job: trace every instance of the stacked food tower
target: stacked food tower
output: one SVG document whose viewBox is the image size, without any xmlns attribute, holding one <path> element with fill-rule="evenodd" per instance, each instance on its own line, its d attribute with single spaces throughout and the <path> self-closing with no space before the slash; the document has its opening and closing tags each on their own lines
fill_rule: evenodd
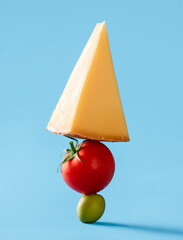
<svg viewBox="0 0 183 240">
<path fill-rule="evenodd" d="M 48 130 L 56 134 L 61 134 L 71 139 L 70 144 L 70 149 L 65 149 L 66 153 L 61 164 L 61 172 L 64 180 L 71 188 L 83 194 L 77 206 L 77 215 L 82 222 L 95 222 L 101 217 L 105 209 L 105 202 L 103 197 L 97 193 L 106 187 L 109 183 L 114 175 L 115 165 L 114 159 L 109 149 L 99 141 L 118 142 L 125 142 L 129 141 L 129 137 L 124 114 L 114 70 L 105 21 L 97 24 L 94 30 L 73 70 L 62 95 L 52 115 L 47 127 Z M 85 139 L 79 145 L 77 138 Z M 75 147 L 73 141 L 75 141 Z"/>
</svg>

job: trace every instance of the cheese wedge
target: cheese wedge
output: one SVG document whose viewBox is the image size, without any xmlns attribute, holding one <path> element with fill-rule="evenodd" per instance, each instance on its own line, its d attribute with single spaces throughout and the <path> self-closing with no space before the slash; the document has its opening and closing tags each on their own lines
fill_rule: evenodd
<svg viewBox="0 0 183 240">
<path fill-rule="evenodd" d="M 104 141 L 116 142 L 117 141 L 129 141 L 129 137 L 126 123 L 119 92 L 114 70 L 105 21 L 97 24 L 80 57 L 74 68 L 62 95 L 52 115 L 47 127 L 47 130 L 57 134 L 61 134 L 72 137 Z"/>
</svg>

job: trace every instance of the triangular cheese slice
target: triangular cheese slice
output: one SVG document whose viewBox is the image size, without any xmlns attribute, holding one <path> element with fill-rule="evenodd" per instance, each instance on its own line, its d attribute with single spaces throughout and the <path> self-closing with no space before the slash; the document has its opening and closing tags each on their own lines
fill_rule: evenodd
<svg viewBox="0 0 183 240">
<path fill-rule="evenodd" d="M 108 36 L 105 22 L 97 24 L 79 59 L 72 73 L 61 97 L 53 113 L 46 130 L 48 130 L 57 134 L 62 134 L 68 136 L 87 139 L 116 142 L 114 141 L 129 141 L 129 137 L 119 92 L 114 70 L 109 44 Z"/>
</svg>

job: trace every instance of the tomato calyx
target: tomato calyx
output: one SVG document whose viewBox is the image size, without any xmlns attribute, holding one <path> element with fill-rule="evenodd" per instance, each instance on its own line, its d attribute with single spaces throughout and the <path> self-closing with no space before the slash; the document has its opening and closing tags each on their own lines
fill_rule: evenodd
<svg viewBox="0 0 183 240">
<path fill-rule="evenodd" d="M 61 157 L 64 152 L 66 152 L 70 154 L 62 161 L 58 167 L 57 172 L 59 172 L 59 170 L 62 164 L 63 164 L 75 157 L 81 162 L 84 163 L 79 157 L 78 154 L 79 151 L 82 146 L 83 142 L 86 142 L 84 141 L 83 141 L 79 144 L 78 140 L 74 138 L 68 137 L 71 139 L 76 141 L 76 147 L 74 147 L 73 141 L 71 141 L 69 142 L 70 146 L 70 149 L 66 149 L 61 153 Z"/>
</svg>

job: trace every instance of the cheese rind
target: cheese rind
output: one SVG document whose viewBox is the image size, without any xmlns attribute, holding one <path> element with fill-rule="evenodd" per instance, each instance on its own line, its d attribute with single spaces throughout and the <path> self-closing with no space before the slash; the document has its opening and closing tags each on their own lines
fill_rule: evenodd
<svg viewBox="0 0 183 240">
<path fill-rule="evenodd" d="M 53 113 L 47 128 L 46 129 L 55 133 L 73 137 L 96 140 L 116 142 L 119 141 L 129 141 L 129 137 L 124 114 L 121 101 L 113 65 L 109 44 L 107 31 L 105 22 L 97 24 L 77 63 L 73 71 L 61 97 Z"/>
</svg>

